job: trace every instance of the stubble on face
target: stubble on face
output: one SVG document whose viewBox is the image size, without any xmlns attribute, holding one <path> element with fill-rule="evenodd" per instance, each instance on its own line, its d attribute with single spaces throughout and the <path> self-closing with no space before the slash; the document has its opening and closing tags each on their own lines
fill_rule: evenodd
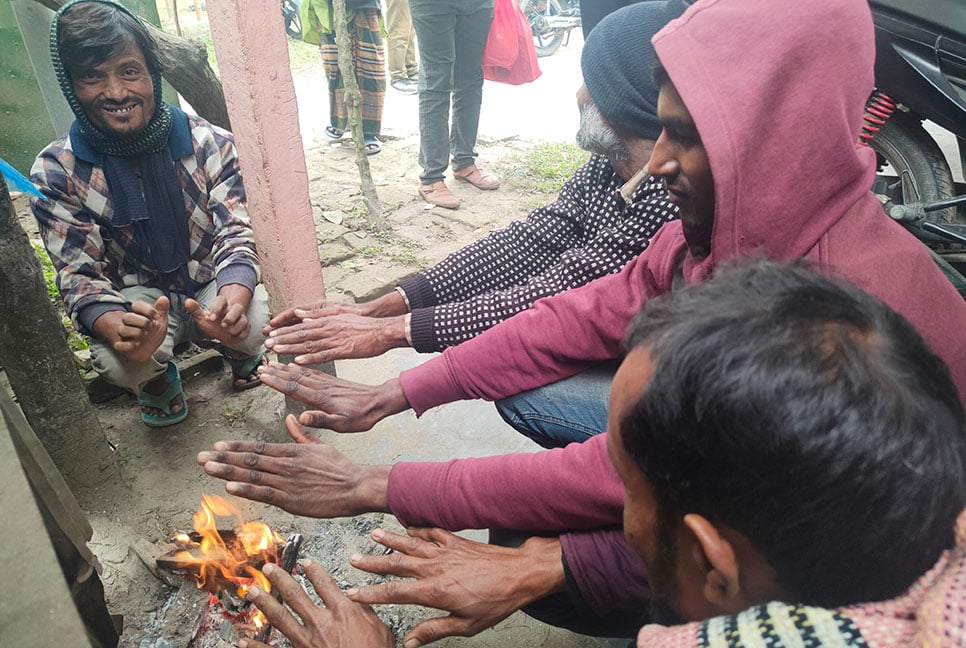
<svg viewBox="0 0 966 648">
<path fill-rule="evenodd" d="M 137 135 L 145 129 L 153 116 L 156 106 L 152 76 L 140 48 L 132 43 L 110 58 L 96 65 L 78 66 L 71 70 L 72 86 L 82 108 L 93 125 L 103 132 L 119 137 L 129 137 Z"/>
<path fill-rule="evenodd" d="M 591 153 L 605 156 L 613 163 L 627 162 L 630 158 L 630 152 L 626 144 L 612 127 L 608 125 L 605 119 L 595 104 L 591 102 L 584 104 L 579 104 L 580 116 L 580 126 L 575 138 L 579 147 Z"/>
<path fill-rule="evenodd" d="M 651 592 L 649 622 L 670 625 L 682 623 L 684 619 L 671 604 L 677 593 L 677 544 L 676 540 L 677 526 L 672 515 L 663 509 L 654 494 L 649 482 L 637 463 L 623 446 L 624 422 L 633 414 L 638 402 L 647 389 L 655 368 L 648 350 L 644 347 L 637 347 L 628 354 L 615 376 L 611 389 L 608 425 L 608 454 L 625 489 L 623 527 L 628 543 L 641 558 L 646 567 Z"/>
<path fill-rule="evenodd" d="M 667 626 L 684 624 L 687 620 L 672 607 L 670 601 L 674 593 L 675 573 L 677 562 L 677 556 L 675 538 L 675 526 L 671 517 L 659 510 L 657 514 L 657 520 L 655 532 L 656 540 L 656 551 L 648 566 L 648 574 L 652 594 L 649 611 L 650 622 Z"/>
<path fill-rule="evenodd" d="M 715 215 L 715 187 L 709 159 L 691 114 L 672 83 L 662 85 L 658 102 L 658 117 L 662 127 L 662 132 L 654 147 L 648 167 L 650 173 L 665 180 L 671 200 L 678 208 L 683 231 L 692 254 L 696 257 L 703 257 L 710 254 Z"/>
</svg>

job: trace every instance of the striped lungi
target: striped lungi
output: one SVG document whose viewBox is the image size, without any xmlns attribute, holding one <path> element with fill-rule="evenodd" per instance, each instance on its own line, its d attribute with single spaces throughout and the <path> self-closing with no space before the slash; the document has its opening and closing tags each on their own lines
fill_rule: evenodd
<svg viewBox="0 0 966 648">
<path fill-rule="evenodd" d="M 362 97 L 361 109 L 364 135 L 379 135 L 386 87 L 384 53 L 384 45 L 380 15 L 378 9 L 361 9 L 356 11 L 349 25 L 350 44 L 356 71 L 356 78 Z M 348 115 L 345 103 L 345 94 L 343 80 L 338 67 L 338 52 L 335 42 L 335 33 L 321 33 L 321 53 L 329 87 L 330 121 L 332 127 L 340 131 L 348 130 Z"/>
</svg>

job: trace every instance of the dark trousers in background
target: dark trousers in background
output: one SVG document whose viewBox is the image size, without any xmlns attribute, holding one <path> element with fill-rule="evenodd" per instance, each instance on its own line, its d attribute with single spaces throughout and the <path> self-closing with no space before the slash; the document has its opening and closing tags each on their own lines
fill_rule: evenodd
<svg viewBox="0 0 966 648">
<path fill-rule="evenodd" d="M 580 0 L 579 6 L 580 6 L 582 31 L 585 40 L 595 25 L 600 22 L 606 15 L 621 8 L 642 1 L 640 0 Z"/>
<path fill-rule="evenodd" d="M 451 158 L 453 170 L 457 171 L 473 164 L 477 155 L 475 149 L 482 99 L 482 56 L 493 14 L 493 0 L 410 0 L 412 18 L 417 36 L 420 62 L 419 85 L 419 118 L 420 140 L 419 163 L 422 168 L 420 179 L 424 185 L 442 180 Z M 452 120 L 450 124 L 450 108 L 452 104 Z"/>
</svg>

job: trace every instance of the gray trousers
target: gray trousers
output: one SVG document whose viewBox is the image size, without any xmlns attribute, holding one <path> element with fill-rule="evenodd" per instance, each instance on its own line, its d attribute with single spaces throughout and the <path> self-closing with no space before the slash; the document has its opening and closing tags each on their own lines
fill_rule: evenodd
<svg viewBox="0 0 966 648">
<path fill-rule="evenodd" d="M 442 180 L 451 156 L 454 172 L 473 164 L 477 155 L 475 149 L 482 99 L 482 56 L 493 15 L 493 0 L 410 0 L 411 13 L 418 40 L 420 63 L 419 90 L 419 117 L 420 139 L 419 163 L 422 168 L 421 182 L 427 184 Z M 452 101 L 452 124 L 450 124 L 450 107 Z"/>
<path fill-rule="evenodd" d="M 184 310 L 184 296 L 171 292 L 172 303 L 168 318 L 168 329 L 166 337 L 150 360 L 142 363 L 133 362 L 116 352 L 106 343 L 95 338 L 91 345 L 91 356 L 93 367 L 104 380 L 138 394 L 143 386 L 164 372 L 168 361 L 173 357 L 174 347 L 183 342 L 205 339 L 197 330 L 190 316 Z M 270 319 L 268 296 L 264 287 L 260 283 L 255 290 L 247 314 L 251 327 L 251 331 L 243 346 L 233 349 L 242 355 L 253 356 L 261 352 L 264 339 L 262 331 Z M 152 305 L 163 293 L 160 289 L 135 286 L 122 289 L 121 293 L 129 302 L 142 301 Z M 195 299 L 207 310 L 217 295 L 216 281 L 211 281 L 196 292 Z"/>
</svg>

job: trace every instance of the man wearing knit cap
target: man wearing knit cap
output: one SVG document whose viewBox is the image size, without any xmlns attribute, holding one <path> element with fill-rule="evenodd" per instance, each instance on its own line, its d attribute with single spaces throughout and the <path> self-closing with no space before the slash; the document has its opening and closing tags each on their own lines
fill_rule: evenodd
<svg viewBox="0 0 966 648">
<path fill-rule="evenodd" d="M 56 12 L 51 27 L 50 54 L 62 90 L 76 118 L 67 136 L 53 142 L 39 154 L 30 176 L 45 197 L 31 201 L 45 246 L 58 273 L 57 283 L 76 329 L 92 337 L 92 363 L 103 379 L 137 393 L 143 423 L 157 428 L 183 421 L 188 412 L 177 367 L 172 360 L 174 344 L 193 339 L 218 339 L 224 346 L 237 390 L 259 385 L 256 369 L 261 363 L 262 329 L 269 316 L 267 294 L 259 282 L 259 266 L 232 134 L 199 119 L 161 101 L 161 67 L 155 43 L 140 20 L 122 6 L 106 0 L 76 0 Z"/>
<path fill-rule="evenodd" d="M 604 275 L 615 273 L 645 249 L 657 228 L 677 215 L 661 183 L 646 174 L 645 167 L 660 129 L 656 114 L 658 91 L 649 73 L 656 58 L 649 39 L 684 8 L 678 0 L 641 3 L 607 18 L 584 45 L 582 59 L 584 82 L 577 95 L 581 115 L 577 143 L 595 155 L 564 185 L 556 202 L 453 254 L 429 270 L 401 281 L 396 290 L 371 302 L 359 304 L 317 303 L 286 311 L 272 319 L 267 346 L 280 353 L 296 355 L 296 364 L 309 364 L 336 359 L 373 357 L 393 347 L 411 346 L 420 352 L 436 352 L 462 343 L 532 305 L 536 300 L 580 286 Z"/>
</svg>

